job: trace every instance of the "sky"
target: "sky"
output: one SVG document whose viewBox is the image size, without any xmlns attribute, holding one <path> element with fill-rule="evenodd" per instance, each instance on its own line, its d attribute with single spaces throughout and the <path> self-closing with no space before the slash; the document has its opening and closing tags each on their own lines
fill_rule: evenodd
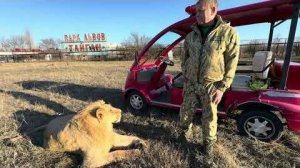
<svg viewBox="0 0 300 168">
<path fill-rule="evenodd" d="M 185 11 L 185 7 L 195 3 L 196 0 L 105 0 L 0 0 L 0 38 L 8 38 L 12 36 L 25 34 L 26 29 L 30 31 L 33 37 L 35 44 L 39 43 L 41 39 L 50 38 L 59 39 L 63 40 L 65 34 L 79 34 L 82 36 L 86 33 L 97 33 L 102 32 L 106 34 L 107 41 L 114 43 L 121 43 L 130 37 L 130 33 L 135 32 L 141 35 L 145 35 L 149 37 L 153 37 L 163 29 L 172 24 L 189 16 Z M 258 24 L 260 25 L 239 27 L 238 30 L 242 40 L 261 39 L 267 39 L 269 30 L 269 24 Z M 258 2 L 262 0 L 219 0 L 219 8 L 220 10 Z M 287 38 L 289 29 L 288 24 L 281 24 L 274 33 L 275 37 Z M 296 36 L 300 36 L 299 30 Z"/>
</svg>

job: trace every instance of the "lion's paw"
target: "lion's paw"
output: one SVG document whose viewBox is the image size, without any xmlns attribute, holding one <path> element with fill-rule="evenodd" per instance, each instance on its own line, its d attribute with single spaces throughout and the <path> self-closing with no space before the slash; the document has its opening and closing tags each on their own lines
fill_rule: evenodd
<svg viewBox="0 0 300 168">
<path fill-rule="evenodd" d="M 134 140 L 131 145 L 132 148 L 139 149 L 146 149 L 148 146 L 146 142 L 146 141 L 139 139 L 138 140 Z"/>
</svg>

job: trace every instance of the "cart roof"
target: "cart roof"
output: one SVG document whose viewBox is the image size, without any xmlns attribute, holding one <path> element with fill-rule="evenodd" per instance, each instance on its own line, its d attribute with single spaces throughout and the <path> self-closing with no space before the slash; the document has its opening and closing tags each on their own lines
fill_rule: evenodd
<svg viewBox="0 0 300 168">
<path fill-rule="evenodd" d="M 232 26 L 237 26 L 254 24 L 261 23 L 270 22 L 274 22 L 282 20 L 290 19 L 293 13 L 293 8 L 296 3 L 300 3 L 300 0 L 271 0 L 249 5 L 223 10 L 219 11 L 218 14 L 221 15 L 224 20 L 230 21 Z M 196 10 L 195 5 L 186 7 L 186 12 L 190 14 L 190 17 L 176 23 L 172 25 L 167 29 L 180 34 L 185 35 L 191 31 L 191 25 L 196 22 L 195 16 Z"/>
</svg>

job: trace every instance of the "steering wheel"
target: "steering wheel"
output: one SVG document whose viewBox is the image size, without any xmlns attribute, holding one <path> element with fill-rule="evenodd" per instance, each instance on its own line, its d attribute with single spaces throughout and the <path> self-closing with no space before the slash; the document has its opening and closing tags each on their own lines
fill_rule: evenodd
<svg viewBox="0 0 300 168">
<path fill-rule="evenodd" d="M 174 66 L 175 63 L 167 57 L 161 56 L 161 57 L 163 64 L 171 66 Z"/>
</svg>

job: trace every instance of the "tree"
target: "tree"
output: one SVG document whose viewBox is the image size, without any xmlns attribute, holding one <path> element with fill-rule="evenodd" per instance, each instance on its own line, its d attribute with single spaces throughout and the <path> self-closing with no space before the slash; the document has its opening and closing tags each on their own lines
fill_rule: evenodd
<svg viewBox="0 0 300 168">
<path fill-rule="evenodd" d="M 0 45 L 0 50 L 1 52 L 5 51 L 3 45 L 2 40 L 1 38 Z"/>
<path fill-rule="evenodd" d="M 26 44 L 25 46 L 25 40 L 24 36 L 13 36 L 8 39 L 3 38 L 1 41 L 1 45 L 3 48 L 3 50 L 8 51 L 15 50 L 13 49 L 20 48 L 25 48 Z"/>
<path fill-rule="evenodd" d="M 137 52 L 138 52 L 149 42 L 151 38 L 144 35 L 140 36 L 138 33 L 134 32 L 132 32 L 128 38 L 121 43 L 122 47 L 123 47 L 127 50 L 126 59 L 132 59 Z"/>
<path fill-rule="evenodd" d="M 10 51 L 16 49 L 16 48 L 20 48 L 25 49 L 23 48 L 32 49 L 33 47 L 33 42 L 31 34 L 29 30 L 26 30 L 25 34 L 24 35 L 20 35 L 12 36 L 9 38 L 8 39 L 2 38 L 0 42 L 1 44 L 2 50 L 6 51 Z"/>
<path fill-rule="evenodd" d="M 26 30 L 25 32 L 25 36 L 24 34 L 26 48 L 30 49 L 34 48 L 34 44 L 31 33 L 29 30 Z"/>
<path fill-rule="evenodd" d="M 151 39 L 151 38 L 145 35 L 140 36 L 138 33 L 134 32 L 132 32 L 128 38 L 123 42 L 120 44 L 127 50 L 128 55 L 126 55 L 126 59 L 132 59 L 136 53 L 140 51 Z"/>
<path fill-rule="evenodd" d="M 259 40 L 255 39 L 253 40 L 252 40 L 248 43 L 250 44 L 245 45 L 243 51 L 245 53 L 252 58 L 254 55 L 256 51 L 263 50 L 264 46 Z"/>
<path fill-rule="evenodd" d="M 280 35 L 277 35 L 273 40 L 272 45 L 273 57 L 275 58 L 282 59 L 284 58 L 284 54 L 286 49 L 286 39 L 280 38 Z"/>
<path fill-rule="evenodd" d="M 24 36 L 14 36 L 12 37 L 10 43 L 11 41 L 11 46 L 14 48 L 25 48 L 25 40 Z"/>
<path fill-rule="evenodd" d="M 45 50 L 54 49 L 58 48 L 59 42 L 58 44 L 58 40 L 54 40 L 53 38 L 48 38 L 46 39 L 42 39 L 39 46 L 40 46 L 40 48 Z"/>
<path fill-rule="evenodd" d="M 294 52 L 296 57 L 299 57 L 300 55 L 300 43 L 299 42 L 297 43 L 293 46 L 293 52 Z"/>
<path fill-rule="evenodd" d="M 138 33 L 134 32 L 133 31 L 130 35 L 130 37 L 123 42 L 121 44 L 127 48 L 130 47 L 130 48 L 134 48 L 138 50 L 144 47 L 151 39 L 151 38 L 145 35 L 140 36 Z"/>
<path fill-rule="evenodd" d="M 0 44 L 1 42 L 1 50 L 6 51 L 10 51 L 10 46 L 8 42 L 5 38 L 2 38 Z"/>
</svg>

